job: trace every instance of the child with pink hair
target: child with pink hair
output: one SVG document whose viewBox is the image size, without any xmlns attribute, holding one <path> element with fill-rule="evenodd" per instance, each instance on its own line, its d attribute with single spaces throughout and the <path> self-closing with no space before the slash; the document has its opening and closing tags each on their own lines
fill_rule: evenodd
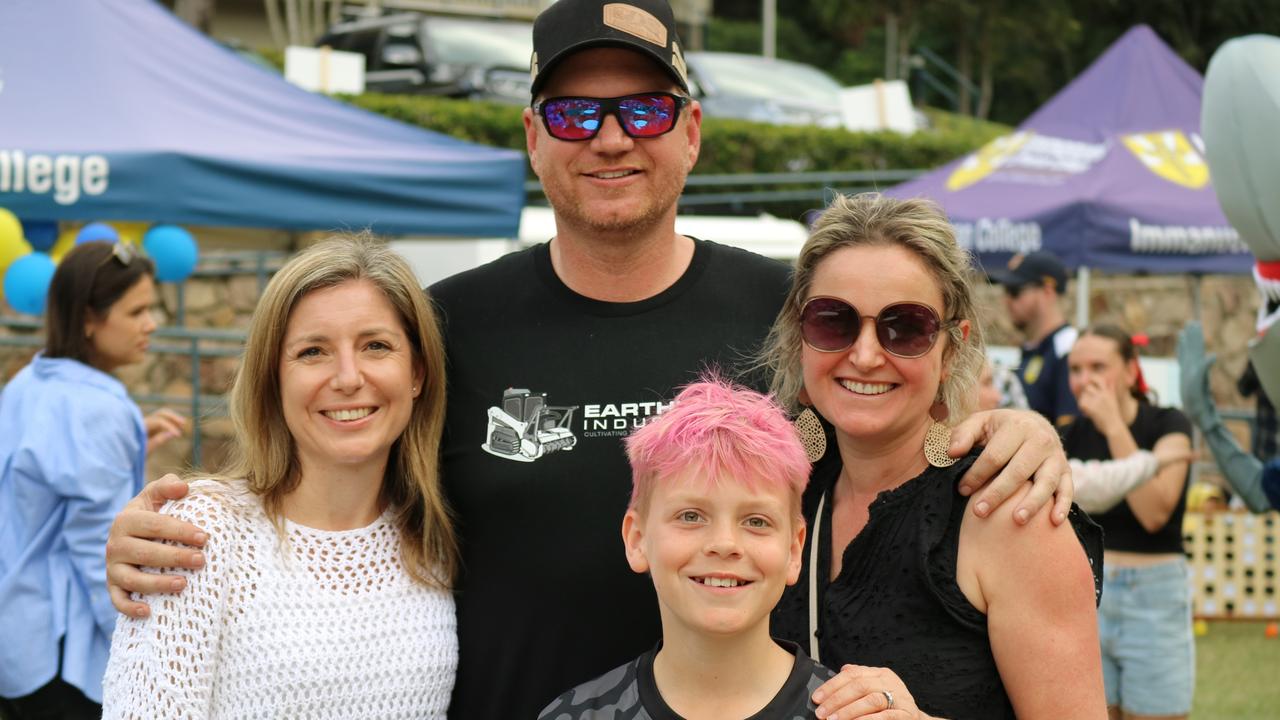
<svg viewBox="0 0 1280 720">
<path fill-rule="evenodd" d="M 710 376 L 683 389 L 669 410 L 634 432 L 625 443 L 633 474 L 633 495 L 621 526 L 627 560 L 634 572 L 651 574 L 659 601 L 663 636 L 658 646 L 619 668 L 562 695 L 541 712 L 540 718 L 583 720 L 608 717 L 663 718 L 812 718 L 815 708 L 809 697 L 833 672 L 807 658 L 798 646 L 771 638 L 768 620 L 786 585 L 797 582 L 806 530 L 799 505 L 811 467 L 792 424 L 771 398 Z"/>
</svg>

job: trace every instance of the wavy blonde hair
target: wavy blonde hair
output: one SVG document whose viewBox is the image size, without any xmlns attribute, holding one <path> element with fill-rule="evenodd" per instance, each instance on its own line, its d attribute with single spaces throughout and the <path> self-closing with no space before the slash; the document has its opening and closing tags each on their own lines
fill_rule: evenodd
<svg viewBox="0 0 1280 720">
<path fill-rule="evenodd" d="M 802 303 L 808 298 L 816 268 L 829 255 L 845 247 L 900 246 L 916 255 L 935 279 L 943 296 L 942 321 L 950 325 L 944 359 L 950 374 L 938 391 L 949 412 L 949 422 L 960 420 L 971 412 L 976 400 L 974 391 L 985 360 L 985 345 L 970 281 L 971 255 L 958 246 L 951 223 L 937 205 L 925 199 L 897 200 L 873 192 L 855 195 L 837 195 L 817 221 L 797 260 L 790 291 L 765 343 L 760 364 L 773 372 L 771 389 L 780 402 L 794 412 L 799 410 L 798 396 L 804 384 L 801 365 L 802 343 L 799 320 Z M 972 327 L 966 341 L 958 323 L 967 319 Z"/>
<path fill-rule="evenodd" d="M 381 492 L 394 511 L 394 521 L 400 532 L 403 563 L 412 577 L 429 586 L 448 589 L 456 576 L 458 549 L 453 524 L 439 481 L 439 452 L 445 408 L 445 359 L 442 339 L 432 306 L 407 263 L 400 256 L 368 235 L 339 235 L 306 249 L 284 265 L 268 284 L 253 315 L 242 361 L 230 394 L 229 409 L 235 433 L 233 454 L 220 473 L 222 479 L 244 480 L 250 492 L 259 496 L 270 519 L 283 531 L 283 500 L 301 481 L 296 444 L 286 424 L 281 403 L 279 366 L 287 323 L 296 304 L 308 293 L 352 281 L 367 281 L 382 291 L 397 313 L 413 349 L 413 360 L 424 368 L 423 391 L 414 403 L 407 426 L 392 448 Z"/>
</svg>

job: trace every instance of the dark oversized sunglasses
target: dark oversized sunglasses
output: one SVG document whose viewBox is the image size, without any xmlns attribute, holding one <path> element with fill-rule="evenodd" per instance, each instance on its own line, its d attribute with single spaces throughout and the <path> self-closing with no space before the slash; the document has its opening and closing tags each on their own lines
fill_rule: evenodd
<svg viewBox="0 0 1280 720">
<path fill-rule="evenodd" d="M 577 97 L 557 97 L 541 100 L 533 105 L 533 110 L 541 116 L 550 136 L 567 141 L 585 141 L 597 136 L 607 115 L 613 114 L 626 134 L 631 137 L 640 139 L 657 137 L 672 131 L 681 111 L 689 103 L 689 98 L 665 92 L 653 92 L 609 98 Z"/>
<path fill-rule="evenodd" d="M 901 302 L 884 307 L 875 318 L 876 336 L 882 348 L 890 354 L 902 358 L 916 358 L 927 354 L 936 343 L 939 333 L 953 323 L 943 323 L 934 309 L 924 304 L 913 302 Z M 842 352 L 852 347 L 861 331 L 863 317 L 855 307 L 837 298 L 818 296 L 805 301 L 800 313 L 800 325 L 803 342 L 815 350 L 822 352 Z"/>
</svg>

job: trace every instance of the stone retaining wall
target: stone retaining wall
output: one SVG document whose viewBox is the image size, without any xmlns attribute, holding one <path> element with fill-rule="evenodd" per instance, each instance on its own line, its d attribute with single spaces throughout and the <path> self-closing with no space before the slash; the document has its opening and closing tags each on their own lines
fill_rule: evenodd
<svg viewBox="0 0 1280 720">
<path fill-rule="evenodd" d="M 1245 344 L 1252 335 L 1259 296 L 1248 276 L 1210 276 L 1199 280 L 1186 276 L 1128 276 L 1095 274 L 1091 280 L 1090 307 L 1092 321 L 1116 322 L 1131 332 L 1145 332 L 1152 339 L 1147 352 L 1154 356 L 1174 356 L 1178 330 L 1192 316 L 1197 283 L 1200 297 L 1200 309 L 1209 350 L 1220 355 L 1212 376 L 1212 389 L 1220 407 L 1248 409 L 1253 405 L 1238 395 L 1234 385 L 1246 362 Z M 192 328 L 245 328 L 259 295 L 258 280 L 251 274 L 224 277 L 197 277 L 186 283 L 186 326 Z M 187 356 L 154 353 L 143 365 L 121 369 L 119 375 L 134 393 L 191 397 L 191 363 Z M 977 287 L 980 311 L 991 344 L 1016 345 L 1021 341 L 1007 319 L 1001 288 L 980 283 Z M 225 459 L 231 428 L 225 417 L 207 417 L 202 420 L 204 466 L 213 467 Z M 201 392 L 206 395 L 218 395 L 227 391 L 237 366 L 235 358 L 205 358 L 200 367 Z M 150 459 L 149 477 L 186 468 L 190 457 L 190 440 L 186 438 L 171 443 Z M 0 368 L 6 380 L 26 363 L 35 349 L 0 348 Z M 162 286 L 158 322 L 171 325 L 178 306 L 174 285 Z M 1063 300 L 1067 319 L 1074 317 L 1074 282 Z M 0 327 L 0 333 L 14 333 Z"/>
</svg>

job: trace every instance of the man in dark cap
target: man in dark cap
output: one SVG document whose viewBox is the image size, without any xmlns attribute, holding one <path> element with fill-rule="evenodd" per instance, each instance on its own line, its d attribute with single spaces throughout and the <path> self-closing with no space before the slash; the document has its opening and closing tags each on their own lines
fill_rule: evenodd
<svg viewBox="0 0 1280 720">
<path fill-rule="evenodd" d="M 1076 401 L 1069 388 L 1067 358 L 1078 334 L 1077 330 L 1066 322 L 1061 305 L 1061 296 L 1066 292 L 1067 272 L 1061 261 L 1048 251 L 1036 251 L 1023 255 L 1015 255 L 1009 262 L 1007 270 L 994 270 L 989 273 L 990 281 L 1003 285 L 1006 295 L 1006 307 L 1014 326 L 1026 336 L 1017 370 L 1030 407 L 1058 426 L 1068 423 L 1078 412 Z"/>
<path fill-rule="evenodd" d="M 757 347 L 780 307 L 788 282 L 786 266 L 753 254 L 676 233 L 676 203 L 700 150 L 701 108 L 690 98 L 673 14 L 665 0 L 558 0 L 534 22 L 532 106 L 523 112 L 529 159 L 555 212 L 556 236 L 549 242 L 442 281 L 430 289 L 446 317 L 449 390 L 442 476 L 459 521 L 464 568 L 456 591 L 461 658 L 450 718 L 532 718 L 558 694 L 649 649 L 661 634 L 653 584 L 628 569 L 619 533 L 631 483 L 620 439 L 668 406 L 677 389 L 710 363 L 729 369 Z M 518 421 L 545 424 L 506 389 L 525 389 L 558 413 L 559 438 L 547 431 L 515 428 L 496 409 Z"/>
</svg>

